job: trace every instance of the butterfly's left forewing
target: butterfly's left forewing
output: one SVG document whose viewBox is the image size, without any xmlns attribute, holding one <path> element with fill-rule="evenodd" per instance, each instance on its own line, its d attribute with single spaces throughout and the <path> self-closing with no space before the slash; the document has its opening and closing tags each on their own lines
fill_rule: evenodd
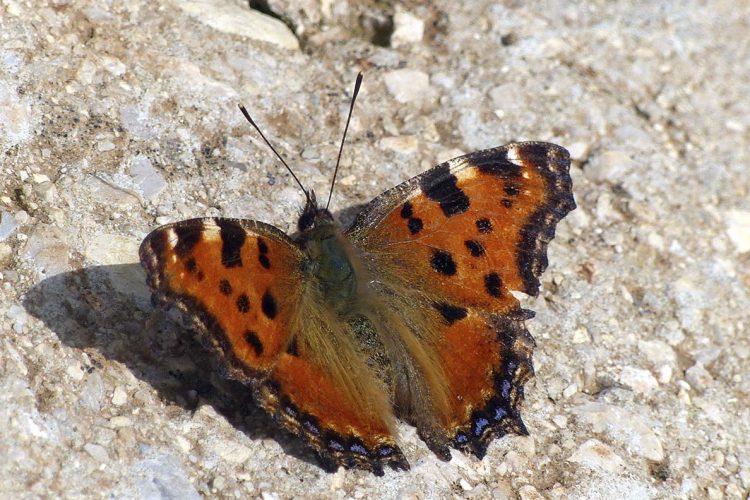
<svg viewBox="0 0 750 500">
<path fill-rule="evenodd" d="M 532 313 L 521 308 L 511 289 L 537 295 L 540 276 L 547 264 L 546 245 L 553 238 L 555 225 L 575 206 L 571 189 L 568 152 L 561 147 L 544 143 L 518 143 L 478 152 L 446 162 L 382 194 L 364 209 L 347 232 L 366 266 L 389 297 L 398 297 L 402 290 L 414 289 L 420 293 L 405 293 L 411 303 L 392 301 L 390 306 L 403 316 L 405 324 L 420 325 L 413 332 L 414 337 L 431 345 L 443 376 L 445 388 L 427 384 L 424 391 L 449 394 L 447 408 L 425 409 L 441 414 L 443 436 L 436 436 L 426 423 L 420 429 L 420 417 L 413 418 L 426 441 L 439 456 L 448 457 L 447 444 L 482 456 L 490 440 L 507 432 L 526 433 L 518 411 L 524 384 L 533 373 L 531 361 L 533 342 L 523 323 Z M 418 322 L 408 316 L 418 314 L 434 316 L 432 320 Z M 434 332 L 418 331 L 426 325 Z"/>
<path fill-rule="evenodd" d="M 290 342 L 288 325 L 294 310 L 302 254 L 292 240 L 272 226 L 254 221 L 218 218 L 204 218 L 183 221 L 160 227 L 148 235 L 141 245 L 140 256 L 156 301 L 166 304 L 175 304 L 194 318 L 206 340 L 225 361 L 231 377 L 248 383 L 268 374 Z"/>
</svg>

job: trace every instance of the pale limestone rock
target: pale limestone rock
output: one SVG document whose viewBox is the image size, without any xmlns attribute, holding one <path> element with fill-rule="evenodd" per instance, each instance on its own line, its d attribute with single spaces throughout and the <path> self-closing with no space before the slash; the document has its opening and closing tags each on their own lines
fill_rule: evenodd
<svg viewBox="0 0 750 500">
<path fill-rule="evenodd" d="M 626 366 L 621 371 L 619 375 L 619 381 L 634 392 L 640 394 L 644 394 L 648 395 L 658 388 L 658 382 L 654 376 L 647 370 L 642 369 L 630 366 Z"/>
<path fill-rule="evenodd" d="M 568 459 L 568 461 L 578 463 L 591 469 L 615 473 L 623 471 L 624 467 L 624 462 L 609 446 L 596 439 L 589 439 L 578 448 Z"/>
<path fill-rule="evenodd" d="M 239 464 L 246 462 L 252 455 L 252 451 L 247 447 L 233 440 L 217 438 L 209 440 L 208 445 L 212 450 L 215 453 L 227 461 L 232 463 Z"/>
<path fill-rule="evenodd" d="M 665 457 L 662 441 L 653 430 L 651 424 L 646 422 L 643 418 L 617 406 L 601 403 L 589 403 L 572 410 L 583 422 L 592 426 L 595 432 L 602 432 L 618 443 L 626 447 L 629 452 L 656 462 L 662 461 Z"/>
<path fill-rule="evenodd" d="M 725 217 L 725 221 L 727 234 L 739 253 L 750 252 L 750 211 L 733 209 L 726 212 Z"/>
<path fill-rule="evenodd" d="M 422 71 L 404 68 L 387 72 L 383 77 L 386 87 L 398 102 L 402 103 L 406 103 L 422 99 L 430 90 L 429 76 Z"/>
<path fill-rule="evenodd" d="M 424 21 L 408 12 L 402 11 L 398 11 L 394 16 L 394 29 L 391 38 L 391 46 L 395 48 L 406 45 L 421 42 L 424 34 Z"/>
<path fill-rule="evenodd" d="M 694 390 L 701 392 L 705 390 L 713 380 L 713 376 L 708 371 L 701 363 L 696 363 L 685 371 L 685 379 Z"/>
<path fill-rule="evenodd" d="M 418 141 L 416 137 L 411 135 L 407 136 L 385 137 L 379 141 L 379 145 L 381 148 L 390 150 L 400 154 L 412 154 L 416 152 L 418 147 Z"/>
<path fill-rule="evenodd" d="M 179 8 L 192 17 L 218 31 L 278 45 L 289 50 L 299 50 L 299 42 L 285 24 L 276 19 L 249 8 L 227 0 L 172 0 Z"/>
</svg>

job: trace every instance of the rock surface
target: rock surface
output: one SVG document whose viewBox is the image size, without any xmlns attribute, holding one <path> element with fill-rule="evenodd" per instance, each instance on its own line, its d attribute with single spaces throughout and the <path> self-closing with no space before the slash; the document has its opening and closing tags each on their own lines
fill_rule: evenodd
<svg viewBox="0 0 750 500">
<path fill-rule="evenodd" d="M 725 0 L 674 2 L 428 2 L 404 4 L 343 0 L 250 2 L 266 6 L 260 14 L 243 1 L 95 2 L 1 0 L 0 5 L 0 423 L 0 497 L 235 498 L 746 498 L 750 489 L 750 133 L 750 48 L 747 39 L 750 4 Z M 540 298 L 523 300 L 538 315 L 526 324 L 537 341 L 534 379 L 527 385 L 523 416 L 532 436 L 497 439 L 482 461 L 456 453 L 451 463 L 440 462 L 405 423 L 398 428 L 413 470 L 378 478 L 359 471 L 324 472 L 301 443 L 278 429 L 252 402 L 245 388 L 223 380 L 179 314 L 154 314 L 136 253 L 140 240 L 159 223 L 200 216 L 247 217 L 292 230 L 301 200 L 297 187 L 236 110 L 241 101 L 307 185 L 323 194 L 327 189 L 356 72 L 365 74 L 332 204 L 345 210 L 457 153 L 523 139 L 549 140 L 571 148 L 577 209 L 558 226 Z"/>
</svg>

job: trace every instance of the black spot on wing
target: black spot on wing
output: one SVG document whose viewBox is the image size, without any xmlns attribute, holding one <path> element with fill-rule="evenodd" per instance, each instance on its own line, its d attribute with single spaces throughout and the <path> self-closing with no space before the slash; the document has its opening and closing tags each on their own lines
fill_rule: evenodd
<svg viewBox="0 0 750 500">
<path fill-rule="evenodd" d="M 485 234 L 492 232 L 493 227 L 492 223 L 490 219 L 484 218 L 479 218 L 475 223 L 477 228 L 480 233 Z"/>
<path fill-rule="evenodd" d="M 411 218 L 413 215 L 413 207 L 412 202 L 408 201 L 406 202 L 405 202 L 400 213 L 400 217 L 407 219 Z"/>
<path fill-rule="evenodd" d="M 455 262 L 450 253 L 442 250 L 435 250 L 431 258 L 431 265 L 434 270 L 439 273 L 448 276 L 455 275 L 457 270 Z"/>
<path fill-rule="evenodd" d="M 263 238 L 257 237 L 257 242 L 259 254 L 259 262 L 264 269 L 270 269 L 271 265 L 267 254 L 268 252 L 268 248 L 267 244 Z"/>
<path fill-rule="evenodd" d="M 438 202 L 445 216 L 450 217 L 464 212 L 469 209 L 470 201 L 468 197 L 457 185 L 457 180 L 456 176 L 450 173 L 450 169 L 447 163 L 443 163 L 424 173 L 420 179 L 420 185 L 423 191 L 428 198 L 433 201 Z"/>
<path fill-rule="evenodd" d="M 508 209 L 510 209 L 512 206 L 512 202 L 511 200 L 506 198 L 507 199 L 502 199 L 501 202 L 502 206 Z"/>
<path fill-rule="evenodd" d="M 485 250 L 482 244 L 475 240 L 467 240 L 464 242 L 467 249 L 468 249 L 472 256 L 479 257 L 485 254 Z"/>
<path fill-rule="evenodd" d="M 485 288 L 488 294 L 494 297 L 501 297 L 502 291 L 502 281 L 500 277 L 497 272 L 493 272 L 486 275 L 484 279 Z"/>
<path fill-rule="evenodd" d="M 255 332 L 248 330 L 246 330 L 244 334 L 244 338 L 247 343 L 254 349 L 256 356 L 262 356 L 264 349 L 264 347 L 261 341 Z"/>
<path fill-rule="evenodd" d="M 181 258 L 190 254 L 193 248 L 201 239 L 201 232 L 191 225 L 177 225 L 173 228 L 177 237 L 177 242 L 174 248 L 176 255 Z"/>
<path fill-rule="evenodd" d="M 222 241 L 222 263 L 226 268 L 238 267 L 242 267 L 242 261 L 240 253 L 246 237 L 246 232 L 239 223 L 226 219 L 216 219 L 215 221 L 220 229 L 220 234 Z"/>
<path fill-rule="evenodd" d="M 519 188 L 516 184 L 510 183 L 506 183 L 504 186 L 504 192 L 509 196 L 516 196 L 520 193 L 520 189 Z"/>
<path fill-rule="evenodd" d="M 421 219 L 412 217 L 413 218 L 409 218 L 407 225 L 409 230 L 412 235 L 419 233 L 423 228 L 423 223 Z"/>
<path fill-rule="evenodd" d="M 271 266 L 269 258 L 264 254 L 260 254 L 259 257 L 259 261 L 260 265 L 266 269 L 270 269 Z"/>
<path fill-rule="evenodd" d="M 231 285 L 228 280 L 224 279 L 219 282 L 219 290 L 221 294 L 226 296 L 231 295 L 232 291 L 232 289 Z"/>
<path fill-rule="evenodd" d="M 435 303 L 434 306 L 447 322 L 451 324 L 463 319 L 467 316 L 468 312 L 466 308 L 446 303 Z"/>
<path fill-rule="evenodd" d="M 266 254 L 268 251 L 268 247 L 264 239 L 258 236 L 257 241 L 258 249 L 260 254 Z"/>
<path fill-rule="evenodd" d="M 261 304 L 261 308 L 265 316 L 270 319 L 274 319 L 277 314 L 277 304 L 275 299 L 268 289 L 267 289 L 262 297 Z"/>
<path fill-rule="evenodd" d="M 239 312 L 244 313 L 249 312 L 250 308 L 250 303 L 249 299 L 247 295 L 243 293 L 237 297 L 236 302 L 236 306 Z"/>
<path fill-rule="evenodd" d="M 193 274 L 197 273 L 198 269 L 197 264 L 194 258 L 190 257 L 185 263 L 185 267 L 187 271 Z"/>
<path fill-rule="evenodd" d="M 407 219 L 407 226 L 409 230 L 412 235 L 419 233 L 423 228 L 423 222 L 421 218 L 414 217 L 414 212 L 412 203 L 410 201 L 406 201 L 402 207 L 400 214 L 401 218 Z"/>
</svg>

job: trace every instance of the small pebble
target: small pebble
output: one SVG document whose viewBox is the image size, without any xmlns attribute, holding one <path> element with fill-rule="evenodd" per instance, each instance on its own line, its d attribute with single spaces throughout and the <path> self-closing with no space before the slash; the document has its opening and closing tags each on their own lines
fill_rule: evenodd
<svg viewBox="0 0 750 500">
<path fill-rule="evenodd" d="M 104 463 L 109 461 L 110 459 L 106 450 L 103 446 L 93 443 L 86 443 L 84 446 L 84 450 L 93 458 L 98 461 Z"/>
<path fill-rule="evenodd" d="M 425 24 L 423 20 L 418 18 L 410 13 L 402 11 L 397 11 L 393 19 L 394 25 L 394 29 L 391 35 L 391 46 L 395 48 L 406 45 L 421 42 L 423 37 Z"/>
<path fill-rule="evenodd" d="M 110 141 L 100 141 L 97 145 L 97 150 L 100 152 L 107 152 L 115 149 L 115 144 Z"/>
<path fill-rule="evenodd" d="M 705 390 L 713 380 L 712 376 L 701 363 L 697 363 L 685 371 L 685 379 L 694 390 L 701 392 Z"/>
<path fill-rule="evenodd" d="M 429 78 L 427 74 L 421 71 L 406 68 L 386 72 L 383 77 L 386 87 L 396 100 L 401 103 L 409 103 L 423 98 L 430 90 Z"/>
</svg>

